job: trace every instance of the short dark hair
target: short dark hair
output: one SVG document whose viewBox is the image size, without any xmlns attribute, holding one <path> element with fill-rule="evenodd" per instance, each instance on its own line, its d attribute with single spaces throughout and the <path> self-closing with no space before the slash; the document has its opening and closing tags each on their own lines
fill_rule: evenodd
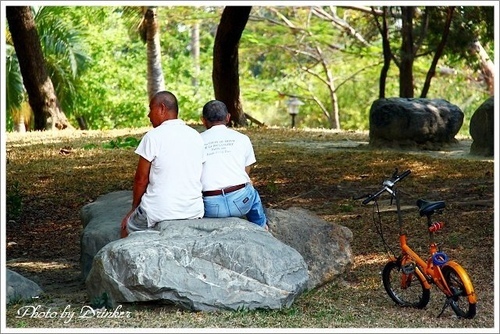
<svg viewBox="0 0 500 334">
<path fill-rule="evenodd" d="M 160 91 L 155 94 L 152 99 L 154 103 L 158 104 L 163 103 L 167 109 L 176 113 L 178 113 L 178 101 L 175 95 L 172 93 L 168 91 Z"/>
<path fill-rule="evenodd" d="M 212 123 L 214 122 L 218 122 L 225 121 L 228 113 L 228 111 L 227 107 L 224 102 L 217 100 L 213 100 L 206 103 L 203 108 L 203 116 L 207 121 Z"/>
</svg>

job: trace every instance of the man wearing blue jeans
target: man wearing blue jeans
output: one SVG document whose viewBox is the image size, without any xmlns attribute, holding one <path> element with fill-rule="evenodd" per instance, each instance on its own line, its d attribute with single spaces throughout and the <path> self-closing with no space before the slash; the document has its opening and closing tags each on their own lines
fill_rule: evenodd
<svg viewBox="0 0 500 334">
<path fill-rule="evenodd" d="M 230 119 L 230 115 L 225 104 L 217 100 L 212 100 L 203 106 L 202 121 L 207 130 L 201 133 L 205 145 L 206 159 L 203 168 L 201 181 L 203 190 L 204 216 L 213 218 L 246 216 L 249 221 L 268 230 L 267 220 L 259 194 L 252 184 L 249 175 L 251 167 L 256 161 L 252 144 L 248 136 L 226 126 Z"/>
</svg>

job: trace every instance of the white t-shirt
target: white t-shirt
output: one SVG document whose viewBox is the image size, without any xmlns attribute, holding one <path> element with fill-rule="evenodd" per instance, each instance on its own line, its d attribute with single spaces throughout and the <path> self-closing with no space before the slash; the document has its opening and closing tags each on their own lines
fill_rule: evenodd
<svg viewBox="0 0 500 334">
<path fill-rule="evenodd" d="M 204 209 L 201 191 L 202 187 L 201 181 L 202 167 L 205 160 L 204 144 L 199 132 L 188 126 L 181 119 L 167 120 L 159 126 L 147 132 L 142 139 L 135 152 L 152 163 L 149 176 L 149 183 L 145 192 L 142 197 L 140 206 L 146 211 L 148 218 L 148 224 L 151 228 L 158 222 L 164 220 L 187 219 L 201 218 L 204 213 Z"/>
<path fill-rule="evenodd" d="M 256 160 L 252 144 L 248 136 L 237 131 L 229 128 L 224 125 L 216 125 L 202 132 L 201 135 L 205 144 L 206 158 L 207 159 L 203 167 L 202 179 L 203 191 L 214 190 L 250 182 L 250 179 L 244 168 L 256 162 Z"/>
</svg>

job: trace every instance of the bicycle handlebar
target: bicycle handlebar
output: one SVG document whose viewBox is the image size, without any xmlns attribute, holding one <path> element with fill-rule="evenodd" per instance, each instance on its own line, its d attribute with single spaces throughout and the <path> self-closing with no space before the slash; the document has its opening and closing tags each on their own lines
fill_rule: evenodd
<svg viewBox="0 0 500 334">
<path fill-rule="evenodd" d="M 379 197 L 383 192 L 387 191 L 392 194 L 393 194 L 392 189 L 396 183 L 403 179 L 411 173 L 410 169 L 405 171 L 399 175 L 397 175 L 397 169 L 396 169 L 393 175 L 390 179 L 384 181 L 383 183 L 383 187 L 378 191 L 374 194 L 369 194 L 363 195 L 353 198 L 354 200 L 365 198 L 361 203 L 365 205 Z"/>
</svg>

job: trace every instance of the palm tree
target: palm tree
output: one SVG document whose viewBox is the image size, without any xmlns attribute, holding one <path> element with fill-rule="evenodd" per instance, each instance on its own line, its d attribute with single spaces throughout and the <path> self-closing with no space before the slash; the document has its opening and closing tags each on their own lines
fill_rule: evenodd
<svg viewBox="0 0 500 334">
<path fill-rule="evenodd" d="M 71 24 L 67 24 L 62 18 L 71 14 L 71 10 L 78 10 L 73 7 L 45 6 L 35 11 L 35 20 L 40 37 L 46 63 L 47 70 L 56 90 L 62 109 L 68 111 L 72 111 L 76 99 L 79 95 L 78 86 L 78 81 L 83 72 L 87 69 L 91 60 L 85 49 L 84 40 L 84 33 L 85 29 L 79 19 L 76 21 L 71 20 Z"/>
<path fill-rule="evenodd" d="M 78 25 L 70 26 L 61 19 L 67 15 L 69 7 L 49 6 L 30 8 L 38 34 L 46 72 L 52 83 L 59 105 L 63 119 L 66 117 L 63 110 L 71 112 L 75 101 L 78 95 L 78 78 L 85 69 L 90 60 L 82 46 L 82 35 Z M 16 131 L 23 131 L 26 127 L 23 123 L 28 123 L 32 113 L 31 108 L 22 106 L 28 106 L 26 90 L 23 84 L 18 58 L 15 51 L 10 31 L 7 31 L 6 37 L 7 49 L 6 69 L 7 77 L 6 83 L 7 99 L 7 110 L 11 115 L 15 124 L 14 127 Z M 66 126 L 71 126 L 68 122 Z"/>
<path fill-rule="evenodd" d="M 154 95 L 156 93 L 165 89 L 165 85 L 161 62 L 161 52 L 159 28 L 157 17 L 157 7 L 143 7 L 143 19 L 139 28 L 143 41 L 145 40 L 147 47 L 147 68 L 148 96 L 150 100 Z"/>
<path fill-rule="evenodd" d="M 146 43 L 147 51 L 147 84 L 149 101 L 154 95 L 156 93 L 165 89 L 165 85 L 161 61 L 161 50 L 159 28 L 159 24 L 157 16 L 157 7 L 151 6 L 145 6 L 141 7 L 124 7 L 123 16 L 132 33 L 135 29 L 139 34 L 142 41 Z"/>
</svg>

